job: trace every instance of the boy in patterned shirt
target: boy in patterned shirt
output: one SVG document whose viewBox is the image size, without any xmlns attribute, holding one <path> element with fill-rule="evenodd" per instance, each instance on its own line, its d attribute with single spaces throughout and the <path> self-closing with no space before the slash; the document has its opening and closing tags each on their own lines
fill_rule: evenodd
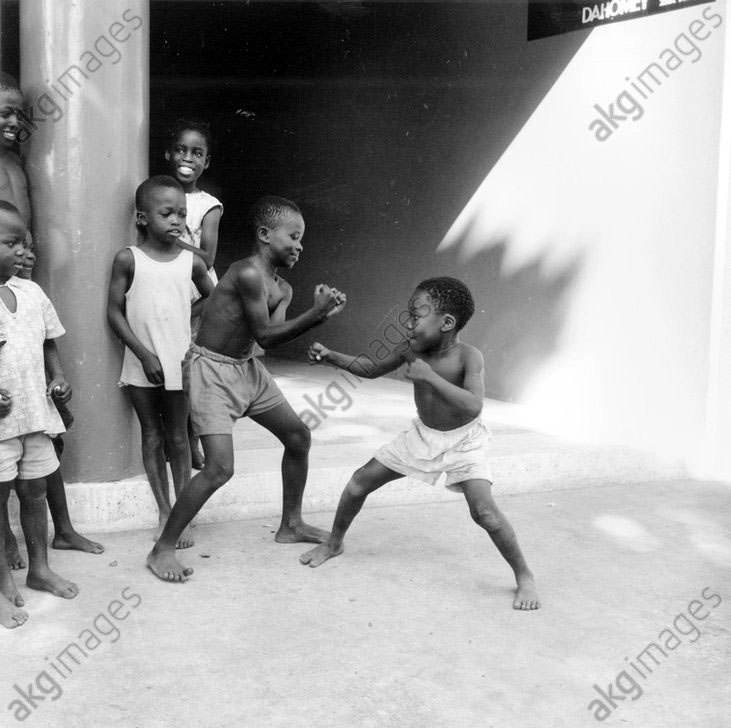
<svg viewBox="0 0 731 728">
<path fill-rule="evenodd" d="M 63 374 L 55 339 L 65 333 L 51 302 L 34 282 L 19 279 L 15 275 L 24 258 L 26 244 L 26 225 L 17 207 L 0 199 L 0 341 L 4 342 L 0 349 L 0 507 L 4 507 L 13 483 L 19 499 L 21 523 L 28 551 L 29 565 L 26 583 L 29 588 L 48 591 L 59 597 L 75 598 L 79 587 L 50 570 L 47 557 L 46 477 L 55 471 L 59 466 L 50 436 L 66 431 L 51 398 L 51 392 L 62 403 L 71 398 L 71 389 Z M 0 557 L 0 623 L 9 628 L 20 626 L 28 617 L 21 608 L 24 603 L 14 584 L 6 559 Z M 0 544 L 4 544 L 6 536 L 4 524 L 0 518 Z"/>
</svg>

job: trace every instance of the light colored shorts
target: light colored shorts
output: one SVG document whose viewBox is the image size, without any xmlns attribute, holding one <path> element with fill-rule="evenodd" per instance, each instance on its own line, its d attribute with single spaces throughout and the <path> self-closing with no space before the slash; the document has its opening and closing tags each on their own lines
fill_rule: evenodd
<svg viewBox="0 0 731 728">
<path fill-rule="evenodd" d="M 183 361 L 183 387 L 189 398 L 191 424 L 196 435 L 231 434 L 235 422 L 242 417 L 261 414 L 286 402 L 285 397 L 261 362 L 253 356 L 242 359 L 228 357 L 192 343 Z"/>
<path fill-rule="evenodd" d="M 46 477 L 55 471 L 59 465 L 51 438 L 43 432 L 36 432 L 5 440 L 0 441 L 0 482 L 8 482 L 16 479 L 29 480 Z"/>
<path fill-rule="evenodd" d="M 457 485 L 465 480 L 482 479 L 492 483 L 493 477 L 487 455 L 491 433 L 479 417 L 473 421 L 453 430 L 443 431 L 433 429 L 425 425 L 419 418 L 415 418 L 411 428 L 402 432 L 396 439 L 380 448 L 373 456 L 377 461 L 395 472 L 435 485 L 443 473 L 446 474 L 445 487 L 458 492 L 463 490 Z"/>
</svg>

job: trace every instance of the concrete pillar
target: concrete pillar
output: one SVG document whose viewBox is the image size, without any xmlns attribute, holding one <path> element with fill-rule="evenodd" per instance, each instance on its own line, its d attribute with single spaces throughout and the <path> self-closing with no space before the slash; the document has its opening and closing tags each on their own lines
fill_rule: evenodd
<svg viewBox="0 0 731 728">
<path fill-rule="evenodd" d="M 21 85 L 29 109 L 21 138 L 33 210 L 33 230 L 39 256 L 35 278 L 52 300 L 68 333 L 58 341 L 64 368 L 75 394 L 70 405 L 76 417 L 72 431 L 65 438 L 63 466 L 66 482 L 91 482 L 116 480 L 140 473 L 138 427 L 123 392 L 116 386 L 121 364 L 121 347 L 106 324 L 106 296 L 113 253 L 133 241 L 133 197 L 135 188 L 148 174 L 149 67 L 149 3 L 145 0 L 20 0 Z"/>
</svg>

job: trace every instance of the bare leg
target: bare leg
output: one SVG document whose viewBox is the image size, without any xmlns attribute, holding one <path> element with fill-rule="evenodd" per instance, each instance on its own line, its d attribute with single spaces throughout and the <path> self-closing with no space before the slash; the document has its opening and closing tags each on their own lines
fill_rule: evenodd
<svg viewBox="0 0 731 728">
<path fill-rule="evenodd" d="M 513 604 L 514 609 L 533 610 L 541 607 L 532 572 L 528 567 L 519 545 L 513 528 L 497 506 L 491 494 L 491 484 L 486 480 L 469 480 L 460 484 L 470 509 L 473 520 L 486 531 L 501 554 L 513 570 L 516 579 L 517 589 Z"/>
<path fill-rule="evenodd" d="M 5 558 L 0 558 L 0 624 L 7 628 L 13 628 L 21 625 L 28 619 L 28 613 L 19 608 L 24 605 L 24 601 L 18 591 L 13 579 L 12 572 Z M 0 502 L 5 509 L 12 482 L 2 482 L 0 486 Z M 4 520 L 0 518 L 0 543 L 4 542 L 6 534 Z"/>
<path fill-rule="evenodd" d="M 367 464 L 356 471 L 352 476 L 342 493 L 328 540 L 315 548 L 303 554 L 299 559 L 302 564 L 317 567 L 329 559 L 342 553 L 344 536 L 353 520 L 360 510 L 368 495 L 388 482 L 404 476 L 391 470 L 372 458 Z"/>
<path fill-rule="evenodd" d="M 49 569 L 47 557 L 47 522 L 46 499 L 46 483 L 44 478 L 29 480 L 16 480 L 16 489 L 20 502 L 21 523 L 27 546 L 29 565 L 26 583 L 29 588 L 48 591 L 57 596 L 70 599 L 78 595 L 79 591 L 77 585 L 61 577 Z"/>
<path fill-rule="evenodd" d="M 130 397 L 141 427 L 141 437 L 143 466 L 158 509 L 159 526 L 154 535 L 153 540 L 158 538 L 171 510 L 165 452 L 165 441 L 162 416 L 161 388 L 128 386 Z"/>
<path fill-rule="evenodd" d="M 188 404 L 186 394 L 182 391 L 162 391 L 161 396 L 163 426 L 167 453 L 168 453 L 176 498 L 180 495 L 183 488 L 191 479 L 191 456 L 187 431 L 188 415 Z M 179 537 L 176 545 L 179 549 L 193 547 L 194 541 L 190 527 L 186 527 Z"/>
<path fill-rule="evenodd" d="M 180 535 L 214 492 L 233 476 L 233 443 L 231 435 L 203 435 L 201 439 L 205 455 L 205 466 L 182 490 L 171 512 L 160 537 L 147 558 L 147 565 L 155 575 L 164 580 L 176 582 L 183 582 L 193 573 L 193 569 L 184 567 L 175 557 L 175 548 Z"/>
<path fill-rule="evenodd" d="M 2 544 L 4 544 L 5 556 L 8 565 L 11 570 L 17 570 L 25 568 L 26 564 L 19 552 L 17 540 L 10 527 L 8 509 L 8 499 L 6 494 L 0 513 L 0 518 L 3 522 L 4 532 L 4 536 Z"/>
<path fill-rule="evenodd" d="M 48 503 L 54 525 L 54 537 L 52 543 L 53 548 L 63 550 L 77 550 L 100 555 L 104 550 L 103 546 L 82 536 L 74 529 L 70 519 L 65 491 L 64 483 L 59 467 L 53 473 L 46 478 Z"/>
<path fill-rule="evenodd" d="M 308 464 L 311 435 L 309 430 L 299 418 L 289 404 L 285 402 L 264 413 L 252 416 L 251 419 L 271 432 L 281 441 L 285 448 L 281 466 L 283 489 L 283 505 L 281 523 L 274 540 L 280 543 L 311 542 L 320 543 L 326 540 L 329 534 L 325 531 L 307 524 L 302 519 L 302 502 L 308 471 Z"/>
<path fill-rule="evenodd" d="M 204 465 L 204 457 L 200 450 L 200 442 L 199 438 L 194 432 L 192 422 L 189 417 L 187 425 L 192 468 L 199 471 L 203 469 Z M 193 316 L 191 319 L 191 340 L 194 342 L 199 329 L 201 318 L 200 316 Z"/>
</svg>

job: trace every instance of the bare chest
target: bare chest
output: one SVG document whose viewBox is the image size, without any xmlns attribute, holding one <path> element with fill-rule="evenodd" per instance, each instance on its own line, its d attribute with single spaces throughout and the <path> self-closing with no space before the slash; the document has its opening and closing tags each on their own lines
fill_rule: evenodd
<svg viewBox="0 0 731 728">
<path fill-rule="evenodd" d="M 461 387 L 464 382 L 464 372 L 465 374 L 464 364 L 460 356 L 455 355 L 444 358 L 433 359 L 425 358 L 426 363 L 430 365 L 434 372 L 450 383 Z"/>
</svg>

